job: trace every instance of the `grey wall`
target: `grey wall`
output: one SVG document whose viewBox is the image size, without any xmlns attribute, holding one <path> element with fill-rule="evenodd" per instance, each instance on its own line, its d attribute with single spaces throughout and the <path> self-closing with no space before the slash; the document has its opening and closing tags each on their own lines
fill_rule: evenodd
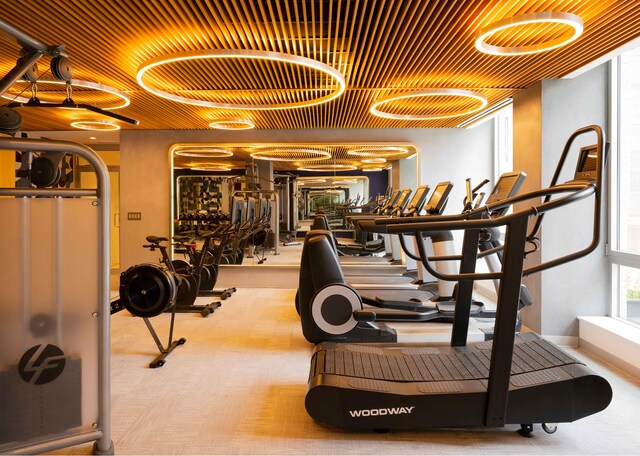
<svg viewBox="0 0 640 456">
<path fill-rule="evenodd" d="M 514 99 L 514 167 L 528 172 L 527 188 L 548 186 L 565 143 L 571 133 L 581 127 L 592 124 L 597 124 L 605 128 L 607 124 L 608 69 L 606 65 L 602 65 L 572 80 L 544 80 L 517 95 Z M 577 315 L 607 315 L 609 308 L 609 268 L 604 252 L 606 234 L 603 230 L 599 249 L 587 257 L 542 273 L 536 278 L 529 279 L 533 286 L 536 305 L 525 313 L 525 325 L 547 335 L 578 336 Z M 545 218 L 542 234 L 542 248 L 538 256 L 530 259 L 529 263 L 549 260 L 588 245 L 591 233 L 590 201 L 549 213 Z M 594 142 L 594 135 L 575 143 L 573 161 L 568 163 L 560 181 L 572 179 L 578 147 Z"/>
<path fill-rule="evenodd" d="M 122 131 L 120 136 L 122 213 L 121 222 L 121 265 L 123 269 L 143 261 L 155 261 L 157 255 L 148 253 L 141 248 L 145 235 L 152 234 L 167 236 L 170 232 L 170 170 L 169 147 L 177 142 L 297 142 L 322 141 L 326 142 L 389 141 L 412 142 L 420 149 L 420 182 L 434 184 L 441 180 L 451 180 L 456 184 L 447 212 L 459 212 L 464 194 L 464 177 L 472 177 L 475 182 L 493 174 L 493 121 L 470 130 L 452 129 L 380 129 L 376 130 L 356 129 L 314 130 L 255 130 L 238 132 L 209 130 L 203 131 L 136 131 L 130 130 Z M 141 221 L 126 221 L 126 212 L 143 212 Z"/>
<path fill-rule="evenodd" d="M 572 132 L 586 125 L 596 124 L 606 129 L 608 117 L 608 65 L 604 64 L 572 80 L 542 80 L 542 183 L 550 182 L 566 140 Z M 604 229 L 607 225 L 603 214 L 601 225 L 603 229 L 599 248 L 587 257 L 542 274 L 543 303 L 542 316 L 544 334 L 578 336 L 578 326 L 576 316 L 607 315 L 609 310 L 610 274 L 604 248 L 606 237 Z M 571 206 L 560 212 L 556 211 L 549 214 L 542 253 L 542 262 L 589 245 L 591 238 L 592 216 L 591 212 L 592 202 L 588 200 Z M 563 174 L 563 181 L 573 177 L 577 155 L 573 154 L 574 161 L 569 163 Z M 576 141 L 574 151 L 582 146 L 595 143 L 595 134 Z M 607 201 L 605 194 L 602 201 Z"/>
<path fill-rule="evenodd" d="M 420 183 L 429 183 L 432 187 L 441 181 L 451 180 L 454 184 L 445 213 L 457 214 L 463 209 L 463 200 L 466 194 L 465 185 L 465 178 L 471 178 L 474 186 L 484 179 L 492 179 L 494 164 L 494 122 L 492 120 L 471 129 L 432 129 L 424 131 L 425 139 L 419 160 L 420 168 Z"/>
<path fill-rule="evenodd" d="M 406 160 L 408 159 L 398 160 L 399 170 L 400 188 L 410 188 L 414 190 L 419 186 L 417 181 L 418 177 L 417 167 L 418 165 L 417 154 L 416 157 Z"/>
</svg>

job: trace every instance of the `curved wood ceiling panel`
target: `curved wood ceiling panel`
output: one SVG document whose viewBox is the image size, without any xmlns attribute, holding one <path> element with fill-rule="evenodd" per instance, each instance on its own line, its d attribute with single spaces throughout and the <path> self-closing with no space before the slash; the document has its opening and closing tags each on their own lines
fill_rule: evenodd
<svg viewBox="0 0 640 456">
<path fill-rule="evenodd" d="M 116 0 L 45 0 L 25 2 L 0 0 L 1 17 L 47 44 L 65 44 L 74 65 L 76 78 L 106 84 L 129 94 L 132 105 L 117 112 L 140 120 L 140 127 L 123 124 L 124 129 L 207 129 L 212 120 L 241 117 L 250 118 L 260 129 L 342 128 L 456 127 L 472 115 L 424 121 L 399 121 L 380 118 L 369 114 L 369 106 L 379 98 L 397 93 L 428 88 L 457 88 L 474 90 L 486 96 L 491 106 L 539 80 L 563 76 L 640 35 L 640 0 L 625 1 L 513 0 L 469 1 L 318 0 L 259 1 L 245 0 L 222 1 Z M 281 52 L 314 59 L 342 72 L 348 88 L 340 98 L 320 106 L 274 111 L 254 111 L 204 108 L 165 100 L 143 90 L 136 82 L 136 70 L 146 61 L 166 54 L 209 49 L 243 49 Z M 331 89 L 331 81 L 313 70 L 269 62 L 224 61 L 171 64 L 155 71 L 153 77 L 162 89 L 179 91 L 200 90 L 185 96 L 217 101 L 284 103 L 323 96 Z M 545 53 L 513 57 L 485 56 L 473 47 L 477 31 L 502 18 L 542 11 L 561 11 L 579 15 L 584 20 L 584 34 L 569 46 Z M 31 109 L 23 111 L 25 130 L 70 130 L 69 121 L 90 118 L 90 114 Z M 522 29 L 502 32 L 490 38 L 493 44 L 523 45 L 563 34 L 562 26 L 529 26 Z M 18 56 L 19 47 L 14 40 L 2 34 L 0 38 L 0 74 L 9 70 Z M 411 104 L 410 112 L 438 112 L 443 106 Z M 48 64 L 42 60 L 41 72 Z M 95 97 L 87 92 L 88 102 Z"/>
</svg>

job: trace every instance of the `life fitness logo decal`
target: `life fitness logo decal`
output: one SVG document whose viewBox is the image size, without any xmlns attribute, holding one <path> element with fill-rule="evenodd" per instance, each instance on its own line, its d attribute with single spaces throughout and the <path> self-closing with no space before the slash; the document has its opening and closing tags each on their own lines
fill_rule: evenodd
<svg viewBox="0 0 640 456">
<path fill-rule="evenodd" d="M 67 357 L 59 347 L 51 344 L 41 344 L 32 347 L 26 351 L 20 360 L 18 367 L 19 375 L 25 382 L 35 385 L 41 385 L 49 383 L 53 381 L 60 376 L 65 367 Z"/>
</svg>

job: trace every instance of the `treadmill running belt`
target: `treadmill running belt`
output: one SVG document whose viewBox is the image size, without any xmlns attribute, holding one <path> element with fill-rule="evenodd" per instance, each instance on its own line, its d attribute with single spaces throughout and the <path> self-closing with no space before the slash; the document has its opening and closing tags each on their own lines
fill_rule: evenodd
<svg viewBox="0 0 640 456">
<path fill-rule="evenodd" d="M 419 347 L 404 349 L 382 348 L 350 344 L 326 344 L 314 354 L 311 365 L 310 378 L 323 374 L 330 374 L 372 380 L 382 380 L 400 382 L 434 382 L 468 380 L 488 380 L 491 351 L 491 344 L 482 343 L 474 346 L 462 347 Z M 517 335 L 511 370 L 512 375 L 533 372 L 550 368 L 581 363 L 556 347 L 534 334 Z"/>
</svg>

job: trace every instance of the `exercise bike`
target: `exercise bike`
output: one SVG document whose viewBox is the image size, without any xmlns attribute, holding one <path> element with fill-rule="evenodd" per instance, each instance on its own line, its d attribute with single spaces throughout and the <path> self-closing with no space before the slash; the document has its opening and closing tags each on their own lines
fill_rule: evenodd
<svg viewBox="0 0 640 456">
<path fill-rule="evenodd" d="M 201 249 L 197 251 L 195 240 L 198 232 L 191 232 L 187 235 L 177 235 L 173 237 L 176 246 L 175 253 L 182 254 L 189 260 L 179 259 L 173 259 L 172 263 L 176 271 L 180 274 L 197 276 L 199 280 L 199 285 L 197 289 L 197 297 L 214 297 L 221 300 L 225 300 L 234 294 L 237 288 L 233 287 L 218 290 L 214 289 L 218 276 L 218 270 L 220 259 L 225 248 L 231 241 L 231 236 L 233 229 L 233 225 L 220 225 L 213 232 L 209 243 L 205 241 Z M 204 257 L 203 264 L 199 267 L 200 259 Z"/>
</svg>

